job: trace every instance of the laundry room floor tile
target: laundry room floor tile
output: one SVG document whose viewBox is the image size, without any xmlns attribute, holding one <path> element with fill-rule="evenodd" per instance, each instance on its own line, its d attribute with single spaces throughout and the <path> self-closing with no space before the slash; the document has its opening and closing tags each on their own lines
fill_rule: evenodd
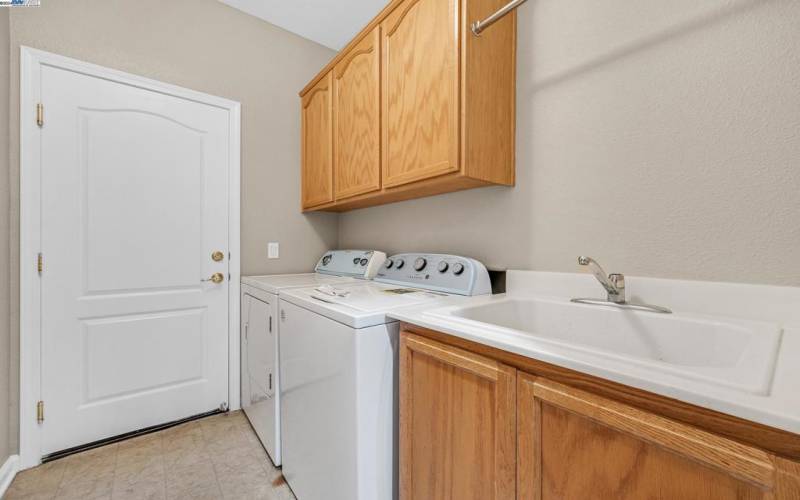
<svg viewBox="0 0 800 500">
<path fill-rule="evenodd" d="M 6 500 L 66 500 L 70 499 L 91 500 L 183 499 L 236 500 L 242 499 L 295 500 L 294 494 L 282 480 L 280 470 L 273 466 L 242 412 L 231 412 L 190 422 L 164 430 L 66 457 L 18 474 L 6 495 Z"/>
</svg>

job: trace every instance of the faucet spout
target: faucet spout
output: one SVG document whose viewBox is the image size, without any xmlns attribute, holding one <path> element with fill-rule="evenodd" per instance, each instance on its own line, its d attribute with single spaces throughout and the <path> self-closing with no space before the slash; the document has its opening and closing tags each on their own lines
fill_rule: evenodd
<svg viewBox="0 0 800 500">
<path fill-rule="evenodd" d="M 571 302 L 583 304 L 611 306 L 623 309 L 627 309 L 670 314 L 671 310 L 665 307 L 633 302 L 627 302 L 625 288 L 625 278 L 623 274 L 611 274 L 607 275 L 603 269 L 595 260 L 590 257 L 584 256 L 579 256 L 578 261 L 579 265 L 588 267 L 594 276 L 607 292 L 607 299 L 605 300 L 590 298 L 572 298 Z"/>
<path fill-rule="evenodd" d="M 601 266 L 593 258 L 586 256 L 579 256 L 578 261 L 579 265 L 588 267 L 600 284 L 604 287 L 607 292 L 609 302 L 625 303 L 624 276 L 620 274 L 615 274 L 607 275 Z"/>
</svg>

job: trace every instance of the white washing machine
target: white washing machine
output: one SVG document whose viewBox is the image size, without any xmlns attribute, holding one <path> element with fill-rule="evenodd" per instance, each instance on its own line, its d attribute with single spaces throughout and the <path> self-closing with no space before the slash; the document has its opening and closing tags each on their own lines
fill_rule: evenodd
<svg viewBox="0 0 800 500">
<path fill-rule="evenodd" d="M 317 264 L 314 273 L 241 277 L 241 405 L 255 431 L 275 465 L 281 465 L 280 412 L 280 390 L 279 355 L 280 337 L 278 317 L 278 297 L 282 291 L 290 288 L 342 284 L 360 279 L 371 279 L 381 267 L 386 257 L 383 252 L 354 250 L 339 250 L 326 253 Z"/>
<path fill-rule="evenodd" d="M 330 287 L 307 287 L 288 290 L 280 295 L 281 336 L 281 399 L 283 473 L 298 500 L 391 500 L 397 498 L 398 352 L 399 323 L 385 316 L 390 309 L 439 300 L 454 295 L 491 294 L 490 276 L 482 264 L 472 259 L 448 255 L 424 254 L 400 254 L 388 259 L 372 282 L 338 283 Z"/>
</svg>

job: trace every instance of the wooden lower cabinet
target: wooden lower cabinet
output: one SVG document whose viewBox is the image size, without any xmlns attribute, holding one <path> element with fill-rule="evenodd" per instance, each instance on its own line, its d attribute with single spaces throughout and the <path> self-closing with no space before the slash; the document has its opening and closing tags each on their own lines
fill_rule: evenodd
<svg viewBox="0 0 800 500">
<path fill-rule="evenodd" d="M 518 378 L 518 497 L 522 500 L 579 499 L 745 499 L 798 498 L 781 494 L 790 492 L 791 478 L 783 477 L 782 464 L 768 453 L 644 411 L 521 372 Z"/>
<path fill-rule="evenodd" d="M 400 391 L 400 498 L 426 500 L 441 499 L 464 500 L 511 500 L 515 498 L 516 440 L 515 436 L 516 370 L 489 359 L 417 336 L 404 334 L 401 340 L 400 367 L 401 386 Z"/>
<path fill-rule="evenodd" d="M 404 330 L 401 339 L 400 394 L 400 500 L 481 499 L 558 500 L 621 499 L 685 499 L 700 500 L 747 499 L 800 500 L 800 463 L 692 426 L 544 378 L 529 374 L 485 356 Z"/>
</svg>

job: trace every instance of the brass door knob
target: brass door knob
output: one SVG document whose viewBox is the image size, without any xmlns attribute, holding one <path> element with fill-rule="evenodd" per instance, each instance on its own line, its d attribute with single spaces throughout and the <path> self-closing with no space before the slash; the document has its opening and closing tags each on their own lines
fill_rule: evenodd
<svg viewBox="0 0 800 500">
<path fill-rule="evenodd" d="M 224 258 L 224 253 L 220 251 L 216 251 L 212 253 L 211 257 L 213 261 L 218 262 L 222 261 Z"/>
<path fill-rule="evenodd" d="M 224 277 L 223 273 L 216 272 L 209 279 L 203 280 L 201 281 L 206 282 L 210 281 L 215 284 L 219 284 L 223 282 L 224 281 Z"/>
</svg>

